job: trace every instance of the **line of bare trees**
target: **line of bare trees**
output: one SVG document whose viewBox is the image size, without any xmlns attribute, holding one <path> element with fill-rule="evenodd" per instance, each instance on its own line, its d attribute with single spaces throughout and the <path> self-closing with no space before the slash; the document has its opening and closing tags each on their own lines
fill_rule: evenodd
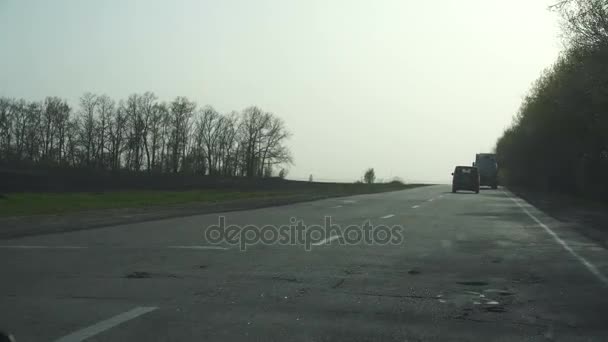
<svg viewBox="0 0 608 342">
<path fill-rule="evenodd" d="M 31 102 L 21 99 L 0 98 L 0 162 L 9 165 L 26 165 L 97 168 L 112 170 L 126 169 L 134 171 L 163 172 L 183 172 L 207 175 L 236 176 L 268 176 L 292 163 L 291 153 L 285 144 L 290 135 L 282 119 L 257 107 L 249 107 L 240 112 L 221 114 L 209 105 L 198 109 L 196 103 L 184 97 L 178 97 L 170 102 L 161 102 L 151 91 L 143 94 L 132 94 L 127 99 L 116 102 L 108 96 L 86 93 L 81 97 L 77 108 L 73 108 L 64 100 L 57 97 L 48 97 L 42 101 Z"/>
</svg>

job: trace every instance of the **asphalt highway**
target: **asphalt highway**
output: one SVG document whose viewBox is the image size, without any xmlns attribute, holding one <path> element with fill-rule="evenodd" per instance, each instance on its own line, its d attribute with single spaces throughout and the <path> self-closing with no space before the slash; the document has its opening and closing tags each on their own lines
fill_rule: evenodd
<svg viewBox="0 0 608 342">
<path fill-rule="evenodd" d="M 608 341 L 608 250 L 578 233 L 576 227 L 557 221 L 504 189 L 452 194 L 447 184 L 394 192 L 338 198 L 262 209 L 193 216 L 63 233 L 0 240 L 0 328 L 12 332 L 19 341 L 421 341 Z M 323 225 L 327 216 L 339 227 L 372 225 L 399 229 L 400 238 L 388 244 L 354 239 L 348 243 L 335 232 L 304 243 L 252 241 L 244 251 L 237 243 L 208 241 L 205 230 L 218 223 L 222 215 L 227 225 L 284 226 L 294 222 Z"/>
</svg>

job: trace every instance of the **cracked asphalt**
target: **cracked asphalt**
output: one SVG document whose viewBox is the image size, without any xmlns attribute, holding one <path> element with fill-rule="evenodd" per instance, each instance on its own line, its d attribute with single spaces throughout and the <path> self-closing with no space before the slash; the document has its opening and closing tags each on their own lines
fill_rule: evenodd
<svg viewBox="0 0 608 342">
<path fill-rule="evenodd" d="M 330 199 L 269 208 L 185 217 L 69 232 L 0 240 L 1 296 L 0 328 L 12 332 L 18 341 L 402 341 L 608 341 L 608 253 L 602 245 L 580 233 L 576 226 L 557 221 L 505 190 L 482 190 L 480 194 L 452 193 L 446 184 L 402 191 Z M 222 214 L 230 225 L 286 225 L 292 216 L 309 224 L 322 224 L 326 215 L 342 227 L 370 220 L 375 225 L 402 226 L 403 242 L 396 244 L 367 244 L 341 245 L 339 239 L 313 245 L 309 252 L 302 245 L 256 244 L 243 251 L 230 244 L 213 245 L 204 240 L 204 229 L 216 223 Z"/>
</svg>

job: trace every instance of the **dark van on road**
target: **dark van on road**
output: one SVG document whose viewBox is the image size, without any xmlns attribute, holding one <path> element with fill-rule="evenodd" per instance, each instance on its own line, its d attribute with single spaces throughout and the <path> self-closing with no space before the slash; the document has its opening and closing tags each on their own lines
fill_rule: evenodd
<svg viewBox="0 0 608 342">
<path fill-rule="evenodd" d="M 453 175 L 452 186 L 452 192 L 454 193 L 460 190 L 469 190 L 479 194 L 480 181 L 480 177 L 478 167 L 464 166 L 457 166 L 452 174 Z"/>
</svg>

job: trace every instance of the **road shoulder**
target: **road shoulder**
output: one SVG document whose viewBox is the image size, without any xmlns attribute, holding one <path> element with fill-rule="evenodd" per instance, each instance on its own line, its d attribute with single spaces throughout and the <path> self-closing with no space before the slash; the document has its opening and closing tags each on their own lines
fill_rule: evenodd
<svg viewBox="0 0 608 342">
<path fill-rule="evenodd" d="M 531 191 L 515 188 L 508 188 L 512 193 L 523 199 L 547 215 L 559 222 L 567 225 L 589 239 L 599 244 L 604 248 L 608 248 L 608 204 L 604 203 L 577 198 L 570 196 Z"/>
</svg>

